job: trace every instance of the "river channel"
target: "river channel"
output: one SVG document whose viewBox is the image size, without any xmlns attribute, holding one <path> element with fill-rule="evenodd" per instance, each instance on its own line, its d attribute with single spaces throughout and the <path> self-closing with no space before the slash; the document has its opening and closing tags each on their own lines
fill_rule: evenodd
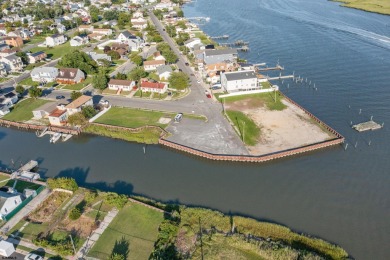
<svg viewBox="0 0 390 260">
<path fill-rule="evenodd" d="M 48 138 L 36 138 L 35 133 L 0 127 L 0 168 L 9 168 L 31 159 L 40 160 L 41 174 L 46 177 L 59 176 L 73 177 L 82 185 L 129 194 L 140 194 L 160 200 L 208 207 L 226 212 L 236 213 L 289 226 L 295 230 L 317 236 L 338 244 L 347 250 L 355 259 L 390 259 L 390 104 L 390 17 L 341 7 L 336 3 L 324 0 L 253 0 L 249 1 L 221 0 L 199 0 L 184 7 L 186 17 L 206 16 L 211 18 L 209 22 L 200 26 L 207 34 L 216 35 L 230 34 L 229 42 L 241 39 L 250 42 L 251 51 L 241 55 L 250 62 L 274 65 L 278 62 L 285 67 L 284 74 L 294 73 L 316 84 L 317 90 L 306 84 L 295 84 L 291 81 L 277 82 L 285 93 L 346 137 L 347 149 L 342 146 L 263 164 L 245 164 L 208 161 L 157 146 L 147 146 L 145 155 L 142 145 L 100 137 L 83 135 L 72 139 L 65 143 L 50 144 Z M 358 133 L 351 129 L 350 124 L 368 120 L 372 115 L 378 123 L 384 122 L 384 128 L 374 132 Z"/>
</svg>

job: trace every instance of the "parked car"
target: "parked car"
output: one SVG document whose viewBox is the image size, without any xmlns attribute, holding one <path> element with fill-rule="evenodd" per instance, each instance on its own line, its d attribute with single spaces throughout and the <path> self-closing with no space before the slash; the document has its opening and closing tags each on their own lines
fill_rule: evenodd
<svg viewBox="0 0 390 260">
<path fill-rule="evenodd" d="M 213 90 L 221 89 L 221 84 L 217 84 L 219 83 L 215 84 L 214 85 L 209 88 Z"/>
<path fill-rule="evenodd" d="M 175 122 L 180 122 L 182 120 L 183 114 L 184 113 L 178 113 L 175 117 L 175 119 L 174 117 Z"/>
<path fill-rule="evenodd" d="M 109 101 L 107 100 L 103 100 L 103 99 L 99 101 L 99 104 L 106 105 L 110 104 L 109 103 Z"/>
<path fill-rule="evenodd" d="M 56 96 L 57 101 L 58 100 L 63 99 L 66 97 L 62 95 L 60 95 Z"/>
<path fill-rule="evenodd" d="M 186 62 L 185 65 L 188 66 L 189 66 L 189 63 Z"/>
<path fill-rule="evenodd" d="M 205 90 L 205 95 L 206 93 L 207 98 L 211 98 L 211 93 L 207 90 Z"/>
<path fill-rule="evenodd" d="M 24 260 L 41 260 L 45 259 L 43 257 L 33 253 L 29 253 L 29 254 L 25 256 Z"/>
</svg>

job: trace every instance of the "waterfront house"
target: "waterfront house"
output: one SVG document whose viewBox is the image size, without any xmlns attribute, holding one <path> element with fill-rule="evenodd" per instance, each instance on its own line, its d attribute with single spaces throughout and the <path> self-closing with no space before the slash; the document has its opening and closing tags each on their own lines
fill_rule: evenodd
<svg viewBox="0 0 390 260">
<path fill-rule="evenodd" d="M 58 69 L 54 67 L 37 67 L 33 69 L 30 74 L 32 81 L 37 82 L 41 82 L 45 83 L 50 82 L 54 82 L 56 79 L 58 75 Z"/>
<path fill-rule="evenodd" d="M 151 71 L 155 70 L 160 66 L 161 66 L 165 65 L 165 61 L 163 60 L 152 60 L 148 61 L 145 61 L 144 63 L 144 67 L 145 71 Z"/>
<path fill-rule="evenodd" d="M 9 113 L 10 113 L 10 111 L 8 107 L 9 106 L 3 105 L 0 104 L 0 116 L 1 117 Z M 0 98 L 0 103 L 1 103 L 2 98 Z"/>
<path fill-rule="evenodd" d="M 198 38 L 194 38 L 190 39 L 184 42 L 184 44 L 188 49 L 193 50 L 195 45 L 201 44 L 201 40 Z"/>
<path fill-rule="evenodd" d="M 89 41 L 87 36 L 84 37 L 80 36 L 77 36 L 73 37 L 70 41 L 70 46 L 74 47 L 76 46 L 80 46 L 88 43 Z"/>
<path fill-rule="evenodd" d="M 108 84 L 108 88 L 111 90 L 129 91 L 131 91 L 134 86 L 135 86 L 135 82 L 130 80 L 124 80 L 114 79 L 110 79 L 109 83 Z"/>
<path fill-rule="evenodd" d="M 60 45 L 65 43 L 66 41 L 66 36 L 60 34 L 56 34 L 48 37 L 46 37 L 46 46 L 48 47 L 52 47 Z"/>
<path fill-rule="evenodd" d="M 229 93 L 241 91 L 245 91 L 258 89 L 258 79 L 256 74 L 255 71 L 237 71 L 233 72 L 229 72 L 221 73 L 221 84 L 223 89 Z"/>
<path fill-rule="evenodd" d="M 51 112 L 55 110 L 60 103 L 56 102 L 49 102 L 32 111 L 34 120 L 35 119 L 40 119 L 47 118 Z"/>
<path fill-rule="evenodd" d="M 62 84 L 76 84 L 81 82 L 84 81 L 85 77 L 84 73 L 79 69 L 75 68 L 61 68 L 56 79 L 57 83 Z"/>
<path fill-rule="evenodd" d="M 205 65 L 210 64 L 222 62 L 236 62 L 238 56 L 237 49 L 226 49 L 214 50 L 210 50 L 206 49 L 203 53 L 203 61 Z"/>
<path fill-rule="evenodd" d="M 165 81 L 166 81 L 170 78 L 172 71 L 172 70 L 171 66 L 167 65 L 163 65 L 156 68 L 157 74 L 158 75 L 160 80 Z"/>
<path fill-rule="evenodd" d="M 28 62 L 31 64 L 37 63 L 43 60 L 47 57 L 47 54 L 46 53 L 42 51 L 39 51 L 34 53 L 30 53 L 26 56 L 28 57 Z"/>
<path fill-rule="evenodd" d="M 21 58 L 15 55 L 16 54 L 12 54 L 4 57 L 1 57 L 0 62 L 3 63 L 5 68 L 7 72 L 19 72 L 23 70 L 23 64 Z"/>
<path fill-rule="evenodd" d="M 81 112 L 82 108 L 86 106 L 93 106 L 93 100 L 91 96 L 81 95 L 83 96 L 81 96 L 67 105 L 65 107 L 69 116 L 70 115 L 80 112 Z"/>
<path fill-rule="evenodd" d="M 163 83 L 154 82 L 144 81 L 142 82 L 141 83 L 141 91 L 144 92 L 149 92 L 162 94 L 166 92 L 167 90 L 167 84 Z"/>
<path fill-rule="evenodd" d="M 11 108 L 18 100 L 18 95 L 14 92 L 12 91 L 5 94 L 1 95 L 0 96 L 0 106 L 4 106 L 8 108 Z"/>
<path fill-rule="evenodd" d="M 23 202 L 22 201 L 21 195 L 20 195 L 16 192 L 15 191 L 11 192 L 0 191 L 0 217 L 4 220 L 6 216 L 10 213 Z"/>
<path fill-rule="evenodd" d="M 52 110 L 48 116 L 50 124 L 51 125 L 58 126 L 62 126 L 66 124 L 67 122 L 68 115 L 65 105 L 61 104 L 57 106 L 56 107 L 53 111 Z"/>
</svg>

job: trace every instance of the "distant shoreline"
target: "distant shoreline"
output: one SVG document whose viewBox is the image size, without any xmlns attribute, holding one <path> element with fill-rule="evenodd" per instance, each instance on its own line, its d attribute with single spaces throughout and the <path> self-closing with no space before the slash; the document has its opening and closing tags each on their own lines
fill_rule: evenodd
<svg viewBox="0 0 390 260">
<path fill-rule="evenodd" d="M 354 9 L 371 13 L 375 13 L 377 14 L 389 16 L 390 14 L 390 5 L 387 9 L 386 7 L 377 5 L 376 7 L 374 6 L 365 6 L 364 3 L 354 2 L 350 0 L 329 0 L 329 1 L 342 3 L 344 4 L 340 4 L 341 7 L 345 7 Z M 384 1 L 386 0 L 382 0 Z"/>
</svg>

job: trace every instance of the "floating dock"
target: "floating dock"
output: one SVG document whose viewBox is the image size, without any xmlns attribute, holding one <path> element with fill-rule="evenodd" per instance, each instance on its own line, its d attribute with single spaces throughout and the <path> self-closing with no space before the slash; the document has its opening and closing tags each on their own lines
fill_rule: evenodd
<svg viewBox="0 0 390 260">
<path fill-rule="evenodd" d="M 380 129 L 383 127 L 383 124 L 381 125 L 371 120 L 369 121 L 354 125 L 351 127 L 360 132 L 371 130 L 375 130 Z"/>
<path fill-rule="evenodd" d="M 276 67 L 268 67 L 264 68 L 260 67 L 257 68 L 257 71 L 263 71 L 278 70 L 284 70 L 284 68 L 282 66 L 278 65 L 274 66 Z"/>
<path fill-rule="evenodd" d="M 229 37 L 229 35 L 222 35 L 220 36 L 214 36 L 209 38 L 216 40 L 224 39 L 228 39 Z"/>
<path fill-rule="evenodd" d="M 21 167 L 20 167 L 18 171 L 27 171 L 27 172 L 32 170 L 34 168 L 38 166 L 38 162 L 33 160 L 30 160 L 30 161 Z"/>
</svg>

